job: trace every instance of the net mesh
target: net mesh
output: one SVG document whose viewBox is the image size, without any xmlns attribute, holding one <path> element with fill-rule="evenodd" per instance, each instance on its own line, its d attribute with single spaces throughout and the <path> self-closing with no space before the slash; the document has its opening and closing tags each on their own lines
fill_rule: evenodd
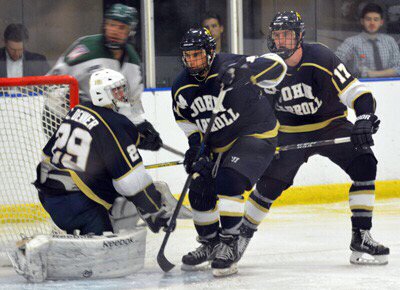
<svg viewBox="0 0 400 290">
<path fill-rule="evenodd" d="M 36 167 L 42 157 L 42 149 L 50 137 L 56 130 L 70 107 L 70 99 L 76 102 L 77 98 L 77 85 L 71 93 L 70 77 L 66 79 L 65 84 L 54 84 L 51 77 L 41 77 L 40 82 L 45 84 L 36 84 L 24 85 L 23 81 L 30 78 L 21 78 L 21 84 L 16 86 L 9 86 L 6 79 L 0 79 L 0 178 L 1 182 L 0 193 L 0 252 L 10 248 L 23 236 L 31 236 L 38 234 L 49 233 L 57 229 L 39 202 L 37 191 L 32 183 L 36 178 Z M 61 80 L 57 76 L 57 83 Z"/>
</svg>

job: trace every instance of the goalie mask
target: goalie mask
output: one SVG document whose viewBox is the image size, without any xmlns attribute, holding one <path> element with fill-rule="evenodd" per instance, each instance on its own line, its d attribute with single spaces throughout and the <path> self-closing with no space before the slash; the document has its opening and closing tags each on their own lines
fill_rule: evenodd
<svg viewBox="0 0 400 290">
<path fill-rule="evenodd" d="M 198 77 L 198 76 L 202 77 L 210 68 L 215 56 L 216 43 L 210 32 L 205 28 L 200 28 L 194 29 L 192 28 L 185 34 L 180 44 L 180 48 L 182 52 L 182 60 L 185 67 L 192 76 Z"/>
<path fill-rule="evenodd" d="M 102 107 L 111 107 L 114 111 L 118 111 L 122 107 L 126 107 L 130 106 L 128 94 L 128 87 L 127 82 L 124 76 L 120 73 L 116 71 L 109 69 L 103 69 L 93 73 L 91 76 L 89 84 L 90 84 L 90 94 L 92 102 L 94 105 Z"/>
<path fill-rule="evenodd" d="M 132 7 L 121 4 L 114 4 L 105 12 L 104 17 L 104 24 L 105 46 L 110 49 L 120 49 L 124 48 L 129 38 L 134 36 L 136 26 L 138 22 L 138 13 L 136 9 Z M 126 27 L 127 31 L 126 36 L 122 39 L 111 30 L 116 29 L 122 29 L 116 25 L 112 24 L 110 29 L 108 26 L 109 24 L 107 20 L 117 21 L 128 26 Z"/>
<path fill-rule="evenodd" d="M 301 18 L 300 14 L 297 12 L 292 11 L 288 12 L 278 12 L 273 19 L 269 27 L 269 31 L 267 41 L 268 47 L 271 52 L 277 54 L 284 59 L 286 59 L 293 55 L 300 46 L 303 41 L 304 35 L 305 34 L 304 23 Z"/>
</svg>

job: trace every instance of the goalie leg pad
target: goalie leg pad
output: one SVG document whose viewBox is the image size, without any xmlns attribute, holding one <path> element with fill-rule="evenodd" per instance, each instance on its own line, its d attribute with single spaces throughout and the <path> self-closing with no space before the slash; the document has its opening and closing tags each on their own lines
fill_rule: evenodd
<svg viewBox="0 0 400 290">
<path fill-rule="evenodd" d="M 167 210 L 168 211 L 172 213 L 175 209 L 178 201 L 176 199 L 172 194 L 167 183 L 160 181 L 155 181 L 154 184 L 157 190 L 161 193 L 161 197 L 162 203 Z M 183 205 L 182 205 L 180 209 L 179 213 L 177 217 L 179 219 L 192 219 L 193 215 L 190 209 Z"/>
<path fill-rule="evenodd" d="M 123 277 L 134 273 L 143 268 L 145 255 L 146 233 L 146 228 L 140 228 L 134 231 L 124 231 L 119 234 L 107 234 L 100 236 L 80 236 L 66 235 L 48 236 L 40 235 L 26 241 L 13 252 L 9 255 L 13 265 L 17 273 L 25 277 L 29 282 L 41 282 L 45 280 L 61 280 L 76 279 L 99 278 L 114 278 Z"/>
<path fill-rule="evenodd" d="M 109 212 L 110 218 L 112 225 L 114 233 L 118 233 L 122 230 L 134 230 L 137 226 L 138 222 L 140 218 L 136 208 L 133 203 L 128 200 L 124 197 L 119 197 L 115 199 L 112 207 Z"/>
</svg>

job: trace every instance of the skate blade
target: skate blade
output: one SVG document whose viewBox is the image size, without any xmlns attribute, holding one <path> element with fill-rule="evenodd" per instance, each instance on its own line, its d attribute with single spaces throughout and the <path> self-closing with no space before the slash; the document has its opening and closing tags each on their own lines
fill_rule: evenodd
<svg viewBox="0 0 400 290">
<path fill-rule="evenodd" d="M 214 268 L 212 271 L 214 277 L 223 277 L 232 275 L 237 273 L 238 271 L 237 263 L 233 263 L 229 268 L 221 269 Z"/>
<path fill-rule="evenodd" d="M 360 252 L 352 252 L 351 256 L 350 257 L 350 262 L 351 264 L 362 265 L 384 265 L 388 264 L 388 255 L 375 255 L 375 256 Z"/>
<path fill-rule="evenodd" d="M 199 271 L 205 271 L 210 269 L 210 265 L 211 263 L 210 261 L 206 261 L 206 262 L 196 265 L 192 265 L 182 264 L 181 266 L 181 270 L 184 271 L 188 272 Z"/>
</svg>

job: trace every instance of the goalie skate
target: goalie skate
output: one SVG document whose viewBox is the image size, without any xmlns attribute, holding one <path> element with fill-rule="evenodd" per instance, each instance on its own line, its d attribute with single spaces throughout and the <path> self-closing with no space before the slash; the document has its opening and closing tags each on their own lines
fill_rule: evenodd
<svg viewBox="0 0 400 290">
<path fill-rule="evenodd" d="M 386 247 L 373 240 L 369 231 L 367 230 L 353 229 L 352 235 L 352 239 L 350 247 L 352 251 L 350 258 L 350 263 L 360 265 L 384 265 L 388 264 L 388 257 L 390 250 Z"/>
</svg>

